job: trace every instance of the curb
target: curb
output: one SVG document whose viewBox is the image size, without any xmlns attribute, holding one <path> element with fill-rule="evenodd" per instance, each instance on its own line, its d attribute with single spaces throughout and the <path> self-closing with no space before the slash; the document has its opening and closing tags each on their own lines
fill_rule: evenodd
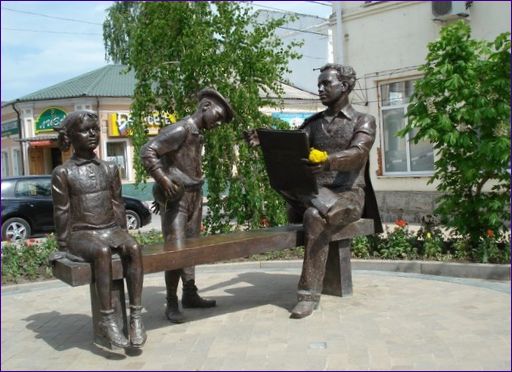
<svg viewBox="0 0 512 372">
<path fill-rule="evenodd" d="M 381 271 L 411 273 L 439 276 L 507 281 L 510 280 L 511 264 L 487 264 L 465 263 L 458 263 L 431 261 L 398 261 L 351 259 L 352 270 Z M 256 269 L 293 269 L 302 267 L 302 260 L 277 260 L 275 261 L 264 261 L 246 262 L 224 263 L 197 266 L 198 269 L 208 271 L 223 270 L 221 271 Z"/>
<path fill-rule="evenodd" d="M 413 273 L 440 276 L 483 279 L 490 280 L 499 280 L 506 281 L 510 280 L 511 264 L 487 264 L 465 263 L 458 263 L 431 261 L 394 261 L 372 260 L 352 260 L 352 270 L 368 270 Z"/>
<path fill-rule="evenodd" d="M 352 270 L 411 273 L 438 276 L 506 281 L 510 281 L 511 264 L 486 264 L 464 263 L 454 263 L 431 261 L 395 261 L 375 260 L 351 259 Z M 275 261 L 257 261 L 226 263 L 221 263 L 200 265 L 195 268 L 199 272 L 227 272 L 241 270 L 258 270 L 262 269 L 271 270 L 282 270 L 287 269 L 300 270 L 302 267 L 302 260 L 277 260 Z M 57 279 L 44 281 L 2 285 L 2 293 L 14 293 L 21 290 L 32 290 L 67 287 L 66 284 Z M 148 274 L 151 275 L 160 275 L 161 273 Z"/>
</svg>

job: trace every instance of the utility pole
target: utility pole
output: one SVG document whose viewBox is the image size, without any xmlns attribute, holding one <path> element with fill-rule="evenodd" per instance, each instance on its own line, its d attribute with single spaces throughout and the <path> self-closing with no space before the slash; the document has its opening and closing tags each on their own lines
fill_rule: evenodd
<svg viewBox="0 0 512 372">
<path fill-rule="evenodd" d="M 333 1 L 333 13 L 335 14 L 336 26 L 336 38 L 335 36 L 336 44 L 335 48 L 336 54 L 335 59 L 335 63 L 344 64 L 344 41 L 342 17 L 343 3 L 342 1 Z"/>
</svg>

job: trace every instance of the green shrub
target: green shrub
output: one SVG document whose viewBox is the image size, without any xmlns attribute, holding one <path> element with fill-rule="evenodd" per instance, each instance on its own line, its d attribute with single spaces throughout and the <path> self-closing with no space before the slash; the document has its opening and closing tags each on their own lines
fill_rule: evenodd
<svg viewBox="0 0 512 372">
<path fill-rule="evenodd" d="M 442 255 L 443 241 L 441 237 L 437 236 L 431 236 L 426 238 L 423 242 L 423 257 L 430 259 L 435 259 L 442 260 Z"/>
<path fill-rule="evenodd" d="M 485 263 L 510 263 L 510 241 L 505 238 L 503 239 L 497 239 L 494 234 L 493 230 L 488 230 L 486 235 L 481 239 L 479 243 L 473 250 L 473 257 L 474 261 Z"/>
<path fill-rule="evenodd" d="M 416 239 L 407 228 L 407 222 L 399 218 L 395 223 L 397 225 L 391 232 L 387 230 L 387 237 L 382 239 L 382 240 L 377 248 L 377 253 L 381 258 L 388 259 L 413 259 L 417 257 L 417 250 L 415 246 Z"/>
<path fill-rule="evenodd" d="M 151 229 L 151 230 L 146 232 L 142 232 L 138 231 L 138 232 L 132 234 L 132 235 L 140 246 L 149 245 L 157 243 L 163 243 L 164 241 L 163 236 L 161 231 L 155 229 Z"/>
<path fill-rule="evenodd" d="M 368 258 L 370 257 L 371 247 L 371 243 L 368 237 L 366 236 L 356 236 L 352 241 L 351 246 L 351 250 L 353 257 L 360 258 Z"/>
<path fill-rule="evenodd" d="M 18 282 L 23 279 L 28 280 L 33 280 L 39 278 L 51 278 L 51 269 L 48 264 L 48 256 L 57 249 L 57 243 L 53 234 L 49 234 L 46 239 L 38 243 L 32 243 L 32 240 L 28 240 L 14 243 L 6 243 L 2 248 L 2 282 Z"/>
</svg>

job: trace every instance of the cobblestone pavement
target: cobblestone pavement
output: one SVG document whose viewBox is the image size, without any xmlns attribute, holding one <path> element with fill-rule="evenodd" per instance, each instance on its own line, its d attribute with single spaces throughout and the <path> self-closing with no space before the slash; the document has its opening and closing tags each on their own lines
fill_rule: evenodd
<svg viewBox="0 0 512 372">
<path fill-rule="evenodd" d="M 212 309 L 185 309 L 189 322 L 179 325 L 171 324 L 164 317 L 164 283 L 162 273 L 146 276 L 143 297 L 145 311 L 143 315 L 149 338 L 142 352 L 103 349 L 92 344 L 91 322 L 88 286 L 73 288 L 58 281 L 2 287 L 1 370 L 378 370 L 511 370 L 511 313 L 510 282 L 501 282 L 367 271 L 354 271 L 354 296 L 344 298 L 323 296 L 318 310 L 311 316 L 301 320 L 289 319 L 289 312 L 295 303 L 295 292 L 300 265 L 265 267 L 249 264 L 198 266 L 197 281 L 203 295 L 217 300 L 218 306 Z"/>
</svg>

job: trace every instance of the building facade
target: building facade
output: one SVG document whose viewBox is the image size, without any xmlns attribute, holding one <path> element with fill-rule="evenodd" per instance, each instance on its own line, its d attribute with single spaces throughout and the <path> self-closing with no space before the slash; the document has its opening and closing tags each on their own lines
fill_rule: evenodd
<svg viewBox="0 0 512 372">
<path fill-rule="evenodd" d="M 128 132 L 131 116 L 130 109 L 135 83 L 134 72 L 125 73 L 122 65 L 109 65 L 33 93 L 2 105 L 2 177 L 26 175 L 50 174 L 54 168 L 71 156 L 71 151 L 61 152 L 57 145 L 57 134 L 54 130 L 68 113 L 79 110 L 91 110 L 98 113 L 101 130 L 101 138 L 97 153 L 100 158 L 117 164 L 120 168 L 124 194 L 145 198 L 149 197 L 149 188 L 139 193 L 134 187 L 135 175 L 132 161 L 136 155 Z M 284 104 L 281 110 L 266 107 L 261 110 L 266 113 L 298 125 L 304 118 L 322 109 L 316 95 L 283 83 L 285 93 Z M 162 117 L 156 112 L 145 119 L 150 135 L 156 135 L 160 127 L 160 120 L 164 120 L 167 126 L 177 119 L 165 112 Z"/>
<path fill-rule="evenodd" d="M 414 81 L 422 76 L 417 68 L 424 63 L 428 52 L 427 45 L 438 38 L 441 27 L 462 18 L 471 25 L 473 39 L 493 40 L 499 33 L 510 32 L 511 18 L 510 1 L 454 1 L 450 2 L 406 1 L 346 1 L 335 4 L 331 18 L 331 27 L 333 31 L 335 62 L 351 65 L 355 68 L 359 81 L 352 95 L 352 102 L 358 110 L 369 113 L 376 117 L 378 125 L 377 138 L 370 155 L 371 177 L 377 195 L 382 218 L 388 222 L 400 217 L 412 222 L 419 222 L 421 217 L 432 212 L 437 197 L 436 184 L 426 184 L 434 170 L 435 154 L 430 143 L 424 141 L 414 145 L 408 138 L 399 138 L 394 134 L 405 125 L 407 108 L 410 96 L 414 90 Z"/>
</svg>

